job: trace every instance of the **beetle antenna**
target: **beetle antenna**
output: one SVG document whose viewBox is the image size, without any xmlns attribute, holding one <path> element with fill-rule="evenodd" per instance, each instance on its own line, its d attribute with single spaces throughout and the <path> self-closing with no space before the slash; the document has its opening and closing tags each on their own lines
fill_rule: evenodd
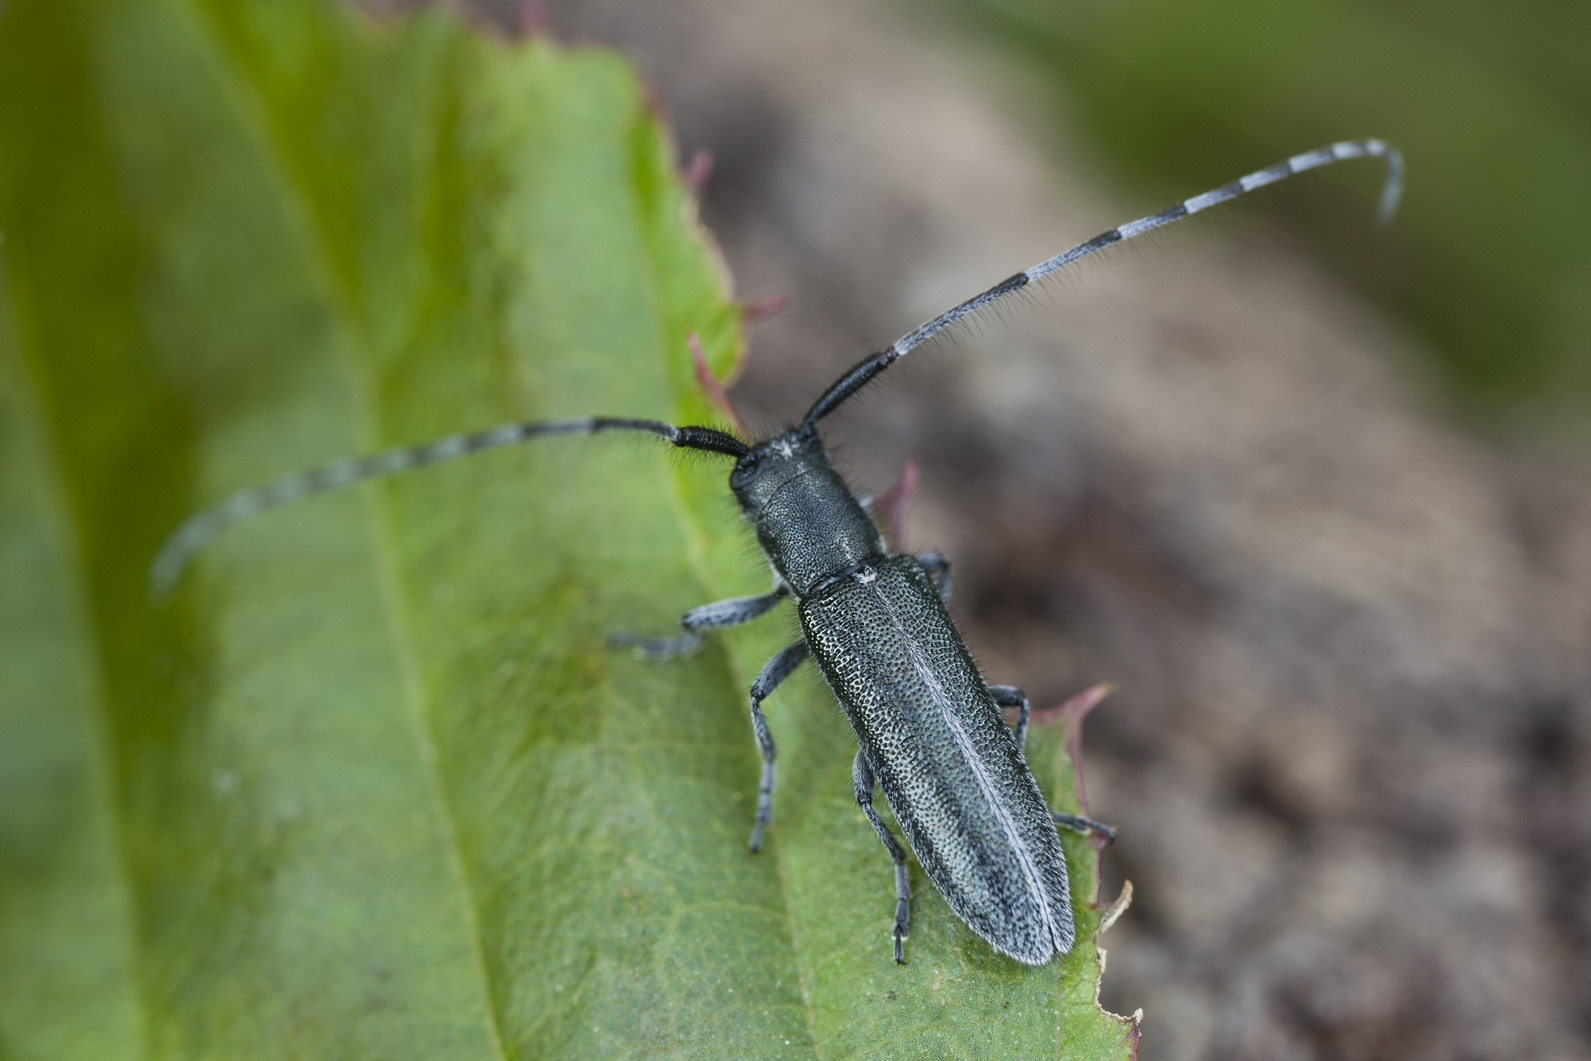
<svg viewBox="0 0 1591 1061">
<path fill-rule="evenodd" d="M 835 381 L 806 414 L 801 426 L 808 429 L 837 408 L 883 370 L 937 334 L 1007 296 L 1095 252 L 1300 173 L 1345 160 L 1370 157 L 1384 160 L 1387 172 L 1378 207 L 1378 220 L 1384 225 L 1394 213 L 1402 193 L 1405 169 L 1400 151 L 1378 139 L 1340 142 L 1295 156 L 1188 199 L 1165 210 L 1116 227 L 1009 278 L 950 309 L 901 337 L 889 349 L 870 355 Z"/>
<path fill-rule="evenodd" d="M 257 487 L 237 492 L 216 506 L 189 518 L 166 540 L 150 567 L 149 594 L 155 601 L 165 598 L 192 558 L 220 534 L 263 513 L 312 496 L 363 481 L 390 476 L 454 458 L 545 437 L 595 434 L 610 431 L 630 431 L 654 434 L 678 447 L 719 453 L 739 458 L 749 447 L 733 435 L 711 428 L 690 426 L 680 427 L 654 420 L 598 417 L 549 421 L 513 423 L 478 432 L 448 435 L 423 445 L 391 449 L 368 456 L 343 459 Z"/>
</svg>

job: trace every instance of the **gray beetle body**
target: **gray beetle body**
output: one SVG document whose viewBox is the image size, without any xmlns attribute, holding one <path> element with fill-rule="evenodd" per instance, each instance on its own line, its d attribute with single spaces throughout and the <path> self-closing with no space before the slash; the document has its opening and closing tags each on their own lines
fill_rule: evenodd
<svg viewBox="0 0 1591 1061">
<path fill-rule="evenodd" d="M 998 950 L 1027 964 L 1042 964 L 1071 948 L 1074 933 L 1065 861 L 1053 817 L 1000 710 L 955 627 L 928 571 L 915 556 L 889 555 L 875 524 L 832 467 L 815 431 L 797 429 L 755 446 L 736 465 L 731 484 L 779 578 L 796 599 L 805 645 L 852 724 L 867 771 L 878 784 L 925 873 L 958 916 Z"/>
<path fill-rule="evenodd" d="M 1001 952 L 1028 964 L 1042 964 L 1070 949 L 1074 934 L 1065 861 L 1053 817 L 1009 729 L 921 563 L 912 556 L 895 556 L 863 567 L 829 591 L 800 602 L 802 628 L 813 656 L 853 727 L 861 750 L 923 870 L 958 916 Z"/>
<path fill-rule="evenodd" d="M 803 637 L 768 660 L 752 685 L 749 710 L 763 765 L 750 847 L 755 851 L 771 818 L 775 747 L 760 706 L 763 700 L 808 656 L 815 660 L 850 721 L 860 746 L 852 767 L 856 801 L 895 862 L 894 959 L 902 963 L 910 899 L 904 850 L 871 806 L 874 787 L 881 788 L 922 867 L 956 913 L 995 948 L 1026 964 L 1042 964 L 1069 950 L 1075 937 L 1065 862 L 1055 823 L 1113 838 L 1112 830 L 1081 817 L 1050 812 L 1022 755 L 1030 708 L 1020 689 L 985 683 L 944 607 L 950 591 L 950 564 L 938 554 L 891 555 L 866 509 L 830 465 L 816 425 L 889 366 L 934 336 L 1088 255 L 1302 172 L 1351 158 L 1380 158 L 1388 166 L 1379 209 L 1384 220 L 1394 210 L 1402 187 L 1402 156 L 1381 140 L 1338 142 L 1291 158 L 1094 237 L 1000 282 L 921 325 L 847 371 L 820 396 L 797 427 L 754 445 L 722 430 L 640 419 L 601 417 L 519 423 L 335 463 L 237 494 L 179 526 L 156 557 L 150 572 L 152 595 L 163 598 L 190 559 L 217 535 L 268 510 L 341 486 L 402 472 L 479 451 L 553 436 L 646 432 L 677 446 L 735 458 L 729 482 L 776 575 L 770 593 L 707 604 L 685 613 L 677 639 L 615 638 L 653 657 L 682 654 L 700 645 L 700 632 L 749 623 L 791 596 L 796 598 Z M 1007 728 L 1002 709 L 1016 708 L 1015 728 Z"/>
</svg>

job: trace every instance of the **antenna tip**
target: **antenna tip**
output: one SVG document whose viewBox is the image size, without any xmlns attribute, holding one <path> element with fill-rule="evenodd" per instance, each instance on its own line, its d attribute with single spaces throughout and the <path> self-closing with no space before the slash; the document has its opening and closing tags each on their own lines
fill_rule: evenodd
<svg viewBox="0 0 1591 1061">
<path fill-rule="evenodd" d="M 180 577 L 183 565 L 183 559 L 169 557 L 164 552 L 152 563 L 148 576 L 146 587 L 146 600 L 151 607 L 160 608 L 169 603 L 176 580 Z"/>
<path fill-rule="evenodd" d="M 1387 225 L 1396 213 L 1401 201 L 1405 180 L 1405 165 L 1403 155 L 1398 149 L 1379 140 L 1369 142 L 1386 161 L 1387 172 L 1377 210 L 1378 224 Z"/>
</svg>

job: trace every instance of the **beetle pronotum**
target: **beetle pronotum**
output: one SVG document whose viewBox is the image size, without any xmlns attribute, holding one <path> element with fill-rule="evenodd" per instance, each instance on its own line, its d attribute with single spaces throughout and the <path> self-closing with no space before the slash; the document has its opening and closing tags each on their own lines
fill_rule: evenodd
<svg viewBox="0 0 1591 1061">
<path fill-rule="evenodd" d="M 945 609 L 951 586 L 949 561 L 937 554 L 891 555 L 866 505 L 832 468 L 817 425 L 886 368 L 945 329 L 1097 251 L 1307 170 L 1352 158 L 1382 158 L 1388 168 L 1378 211 L 1385 221 L 1401 195 L 1403 168 L 1400 153 L 1378 139 L 1341 142 L 1287 159 L 1146 217 L 1118 226 L 1001 282 L 917 327 L 835 379 L 795 426 L 754 444 L 721 429 L 630 418 L 600 417 L 517 423 L 335 463 L 238 494 L 183 524 L 162 548 L 150 571 L 155 594 L 166 593 L 194 554 L 224 530 L 269 510 L 325 491 L 501 446 L 562 435 L 637 432 L 653 434 L 673 445 L 734 459 L 729 484 L 775 575 L 767 594 L 716 602 L 691 609 L 681 620 L 683 636 L 670 640 L 629 639 L 648 655 L 670 656 L 694 649 L 703 631 L 750 623 L 789 597 L 797 604 L 802 636 L 763 665 L 750 690 L 750 717 L 763 764 L 750 846 L 755 852 L 771 819 L 776 753 L 760 704 L 795 668 L 808 659 L 815 661 L 851 723 L 859 744 L 852 771 L 855 799 L 894 862 L 896 908 L 891 934 L 896 962 L 903 962 L 910 902 L 905 850 L 872 806 L 874 788 L 881 788 L 918 862 L 958 916 L 998 951 L 1035 966 L 1069 951 L 1075 939 L 1065 860 L 1055 825 L 1110 832 L 1089 820 L 1051 812 L 1023 756 L 1030 706 L 1019 688 L 985 682 Z M 1014 728 L 1004 721 L 1007 707 L 1017 710 Z"/>
</svg>

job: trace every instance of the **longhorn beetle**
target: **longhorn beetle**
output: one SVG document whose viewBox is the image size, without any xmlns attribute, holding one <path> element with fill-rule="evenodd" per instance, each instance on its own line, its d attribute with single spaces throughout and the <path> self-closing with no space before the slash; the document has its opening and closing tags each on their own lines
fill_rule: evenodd
<svg viewBox="0 0 1591 1061">
<path fill-rule="evenodd" d="M 1348 159 L 1375 157 L 1388 167 L 1378 214 L 1389 219 L 1402 192 L 1401 154 L 1379 139 L 1341 142 L 1299 155 L 1106 232 L 1000 282 L 909 332 L 834 380 L 796 426 L 754 444 L 716 428 L 607 417 L 517 423 L 335 463 L 243 492 L 186 521 L 165 544 L 151 567 L 152 593 L 164 595 L 196 552 L 224 530 L 276 507 L 328 490 L 488 449 L 554 436 L 647 432 L 679 447 L 733 458 L 729 484 L 775 574 L 769 593 L 706 604 L 684 614 L 678 639 L 629 639 L 645 654 L 661 657 L 686 653 L 699 644 L 702 631 L 748 624 L 788 597 L 796 602 L 803 637 L 766 662 L 750 689 L 750 717 L 763 764 L 750 846 L 755 853 L 771 820 L 776 751 L 760 704 L 809 657 L 816 662 L 854 729 L 859 745 L 852 768 L 855 799 L 895 863 L 894 958 L 903 964 L 910 900 L 905 851 L 873 807 L 873 790 L 880 787 L 917 860 L 955 913 L 994 948 L 1025 964 L 1040 965 L 1069 950 L 1075 939 L 1066 865 L 1056 825 L 1115 835 L 1104 825 L 1050 810 L 1023 756 L 1030 704 L 1018 687 L 986 683 L 945 609 L 951 590 L 950 563 L 939 554 L 891 555 L 865 504 L 831 467 L 817 424 L 895 362 L 943 330 L 1091 253 L 1307 170 Z M 1014 728 L 1004 721 L 1007 707 L 1017 710 Z"/>
</svg>

